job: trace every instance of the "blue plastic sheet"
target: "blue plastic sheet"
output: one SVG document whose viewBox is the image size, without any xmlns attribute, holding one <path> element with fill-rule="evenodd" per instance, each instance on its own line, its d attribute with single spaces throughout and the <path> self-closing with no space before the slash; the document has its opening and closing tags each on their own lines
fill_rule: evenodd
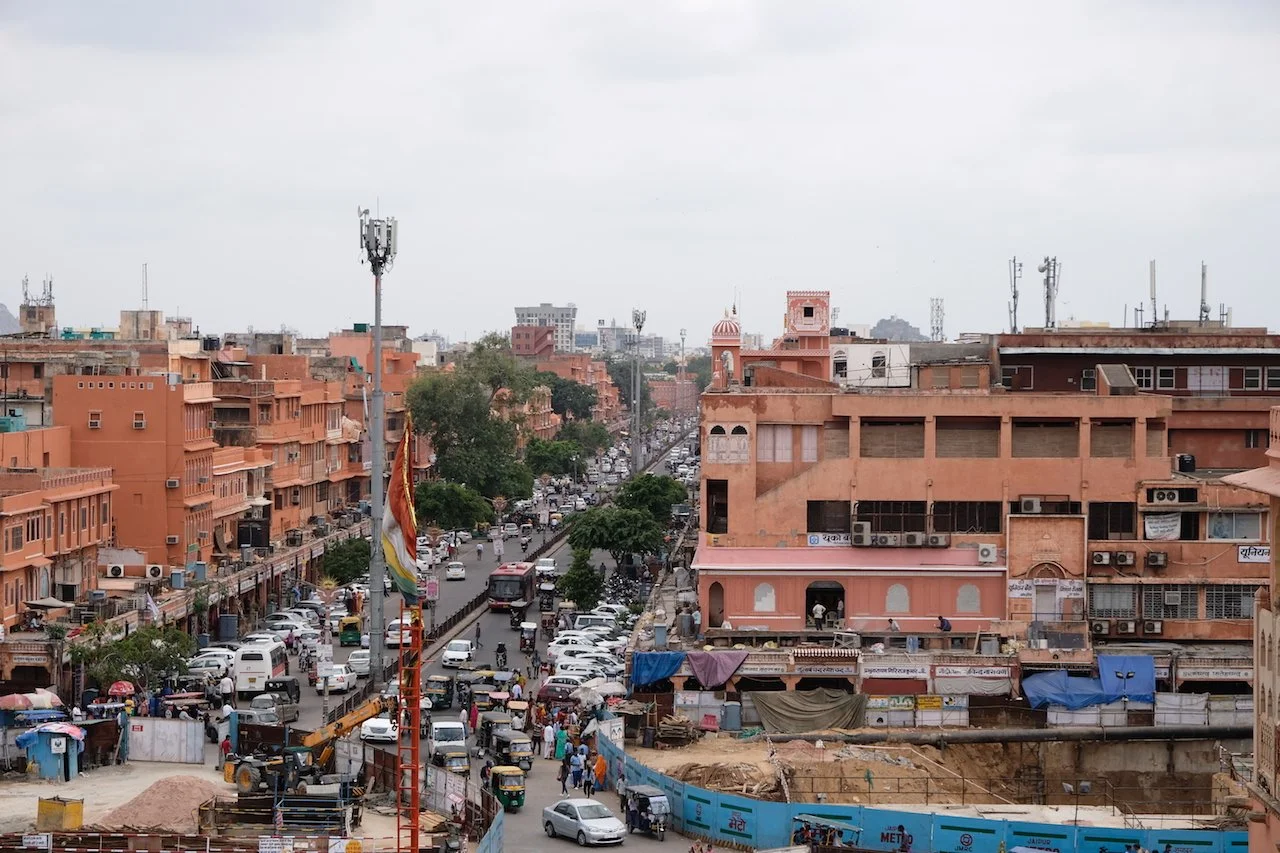
<svg viewBox="0 0 1280 853">
<path fill-rule="evenodd" d="M 1154 658 L 1148 655 L 1117 656 L 1098 655 L 1098 665 L 1100 678 L 1104 691 L 1115 698 L 1127 698 L 1131 700 L 1153 703 L 1155 691 L 1155 675 Z"/>
<path fill-rule="evenodd" d="M 631 682 L 634 687 L 654 683 L 667 678 L 676 673 L 684 662 L 686 656 L 684 652 L 662 651 L 664 652 L 645 652 L 633 654 Z"/>
<path fill-rule="evenodd" d="M 1022 689 L 1031 705 L 1037 708 L 1049 704 L 1059 705 L 1072 710 L 1111 702 L 1124 698 L 1137 701 L 1154 702 L 1155 674 L 1153 657 L 1147 656 L 1112 656 L 1100 655 L 1098 659 L 1100 678 L 1071 677 L 1063 670 L 1036 674 L 1022 679 Z"/>
</svg>

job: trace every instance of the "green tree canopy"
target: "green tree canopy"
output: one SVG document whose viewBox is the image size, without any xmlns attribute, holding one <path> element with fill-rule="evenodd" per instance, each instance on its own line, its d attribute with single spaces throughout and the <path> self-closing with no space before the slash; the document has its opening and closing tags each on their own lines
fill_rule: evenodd
<svg viewBox="0 0 1280 853">
<path fill-rule="evenodd" d="M 607 367 L 610 378 L 619 389 L 620 393 L 620 399 L 627 407 L 632 407 L 632 373 L 633 363 L 631 359 L 616 358 L 607 361 Z M 642 411 L 652 409 L 652 403 L 648 383 L 644 376 L 644 365 L 640 370 L 640 398 Z"/>
<path fill-rule="evenodd" d="M 604 550 L 609 552 L 616 565 L 620 566 L 629 554 L 658 554 L 664 545 L 664 531 L 645 511 L 611 506 L 594 508 L 578 516 L 572 523 L 568 537 L 570 545 L 575 549 Z"/>
<path fill-rule="evenodd" d="M 557 440 L 576 443 L 585 456 L 593 456 L 611 444 L 612 438 L 608 430 L 603 424 L 586 421 L 569 421 L 562 426 L 557 436 Z"/>
<path fill-rule="evenodd" d="M 615 499 L 615 504 L 619 507 L 644 511 L 657 523 L 665 526 L 670 518 L 671 505 L 686 501 L 688 497 L 687 488 L 672 477 L 650 474 L 644 474 L 626 482 Z"/>
<path fill-rule="evenodd" d="M 529 469 L 537 475 L 547 473 L 556 476 L 573 475 L 576 471 L 581 472 L 587 463 L 587 455 L 576 442 L 561 440 L 547 441 L 533 438 L 525 448 L 525 462 Z"/>
<path fill-rule="evenodd" d="M 82 631 L 70 653 L 72 662 L 83 666 L 90 677 L 104 690 L 117 681 L 128 681 L 144 689 L 158 687 L 166 675 L 186 673 L 186 660 L 197 650 L 194 638 L 176 627 L 155 625 L 141 627 L 127 636 L 118 636 L 103 622 L 94 622 Z"/>
<path fill-rule="evenodd" d="M 473 488 L 456 483 L 437 480 L 422 482 L 415 488 L 415 508 L 420 531 L 433 525 L 445 530 L 474 529 L 479 523 L 492 521 L 494 517 L 493 508 L 485 498 Z"/>
<path fill-rule="evenodd" d="M 592 564 L 590 549 L 575 549 L 569 570 L 560 580 L 558 585 L 561 595 L 575 603 L 579 610 L 590 610 L 598 604 L 603 588 L 603 580 L 598 571 Z"/>
<path fill-rule="evenodd" d="M 370 566 L 372 544 L 361 535 L 326 548 L 323 560 L 323 574 L 341 585 L 345 585 L 368 573 Z"/>
<path fill-rule="evenodd" d="M 547 386 L 551 391 L 551 404 L 553 411 L 562 416 L 570 416 L 575 420 L 590 421 L 593 408 L 597 401 L 597 396 L 594 388 L 560 376 L 548 371 L 538 371 L 533 376 L 533 384 Z"/>
<path fill-rule="evenodd" d="M 514 401 L 522 401 L 535 383 L 533 371 L 519 363 L 512 353 L 510 341 L 502 334 L 494 332 L 487 334 L 477 341 L 463 359 L 460 372 L 472 378 L 486 388 L 490 403 L 501 389 L 508 389 Z"/>
</svg>

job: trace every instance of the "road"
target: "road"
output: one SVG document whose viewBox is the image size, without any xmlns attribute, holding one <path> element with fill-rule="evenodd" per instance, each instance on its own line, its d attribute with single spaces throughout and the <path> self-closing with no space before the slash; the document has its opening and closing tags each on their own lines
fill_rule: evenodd
<svg viewBox="0 0 1280 853">
<path fill-rule="evenodd" d="M 518 813 L 505 816 L 504 851 L 537 853 L 562 846 L 568 849 L 577 845 L 562 838 L 552 842 L 542 833 L 541 810 L 561 799 L 555 763 L 537 758 L 530 774 L 526 792 L 526 806 Z M 473 545 L 463 548 L 461 559 L 467 566 L 466 580 L 442 582 L 437 614 L 445 618 L 486 588 L 489 573 L 502 562 L 520 559 L 517 540 L 509 540 L 503 561 L 496 559 L 487 541 L 483 558 L 477 560 Z M 477 620 L 466 620 L 456 629 L 460 638 L 475 639 L 475 624 L 480 624 L 482 647 L 479 656 L 480 661 L 492 662 L 494 646 L 499 642 L 506 642 L 510 667 L 524 660 L 518 649 L 518 632 L 511 629 L 507 612 L 484 612 Z M 313 730 L 321 724 L 321 698 L 304 683 L 299 727 Z M 633 843 L 654 850 L 684 849 L 687 845 L 685 839 L 673 832 L 663 842 L 638 834 L 631 837 Z M 546 555 L 555 558 L 562 570 L 566 569 L 572 553 L 566 541 L 562 542 Z M 429 659 L 423 667 L 423 676 L 457 671 L 441 669 L 438 660 Z M 387 620 L 399 616 L 399 596 L 387 596 Z M 597 797 L 618 815 L 618 800 L 615 794 L 606 793 Z M 352 650 L 334 645 L 335 662 L 343 662 Z M 605 563 L 613 568 L 606 552 L 595 552 L 592 564 Z M 473 761 L 473 784 L 479 785 L 479 771 L 482 761 Z M 460 708 L 455 704 L 455 710 L 436 712 L 455 718 Z M 539 646 L 544 650 L 548 638 L 539 633 Z M 388 744 L 381 747 L 390 751 L 395 747 Z M 330 702 L 341 702 L 339 695 Z M 535 545 L 541 541 L 535 536 Z"/>
</svg>

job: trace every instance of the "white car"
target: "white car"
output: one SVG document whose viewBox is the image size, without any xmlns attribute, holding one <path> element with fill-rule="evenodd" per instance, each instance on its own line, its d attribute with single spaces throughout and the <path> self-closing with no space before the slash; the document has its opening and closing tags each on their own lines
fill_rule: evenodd
<svg viewBox="0 0 1280 853">
<path fill-rule="evenodd" d="M 466 568 L 464 563 L 456 561 L 447 563 L 445 570 L 445 580 L 465 580 L 466 576 Z"/>
<path fill-rule="evenodd" d="M 335 665 L 331 676 L 317 680 L 316 689 L 318 694 L 323 694 L 327 682 L 330 693 L 339 692 L 347 692 L 357 686 L 357 676 L 345 665 Z"/>
<path fill-rule="evenodd" d="M 309 628 L 295 634 L 295 640 L 299 641 L 302 648 L 313 649 L 320 644 L 321 636 L 321 632 L 314 628 Z"/>
<path fill-rule="evenodd" d="M 577 675 L 589 680 L 596 678 L 606 678 L 607 674 L 604 669 L 585 660 L 573 659 L 557 660 L 554 675 Z"/>
<path fill-rule="evenodd" d="M 241 639 L 242 645 L 263 644 L 274 644 L 280 641 L 281 637 L 274 632 L 263 631 L 261 632 L 255 632 L 247 635 Z"/>
<path fill-rule="evenodd" d="M 453 532 L 459 543 L 466 543 L 470 542 L 472 537 L 470 531 L 464 530 L 458 530 Z"/>
<path fill-rule="evenodd" d="M 391 716 L 389 711 L 366 721 L 361 725 L 360 734 L 360 740 L 365 741 L 394 742 L 398 741 L 398 724 Z"/>
<path fill-rule="evenodd" d="M 371 653 L 367 650 L 361 649 L 352 651 L 347 659 L 346 664 L 357 677 L 368 677 L 370 670 L 370 665 Z"/>
<path fill-rule="evenodd" d="M 215 656 L 199 656 L 188 660 L 187 665 L 188 672 L 195 675 L 210 675 L 219 678 L 230 673 L 231 665 L 226 659 Z"/>
<path fill-rule="evenodd" d="M 548 577 L 554 578 L 558 572 L 557 564 L 555 559 L 550 557 L 544 557 L 538 559 L 535 565 L 535 573 L 539 578 Z"/>
<path fill-rule="evenodd" d="M 627 828 L 602 802 L 588 798 L 562 800 L 543 809 L 543 819 L 544 829 L 549 838 L 563 837 L 576 840 L 579 846 L 610 844 L 622 844 Z"/>
<path fill-rule="evenodd" d="M 339 631 L 339 626 L 341 619 L 350 615 L 348 611 L 345 607 L 331 609 L 327 617 L 331 633 Z"/>
<path fill-rule="evenodd" d="M 463 639 L 454 639 L 447 644 L 442 654 L 441 665 L 445 667 L 459 668 L 463 663 L 469 662 L 473 659 L 474 649 L 472 641 Z"/>
<path fill-rule="evenodd" d="M 600 604 L 590 612 L 598 614 L 609 615 L 615 618 L 630 612 L 627 606 L 620 604 L 613 604 L 608 603 L 604 604 Z"/>
</svg>

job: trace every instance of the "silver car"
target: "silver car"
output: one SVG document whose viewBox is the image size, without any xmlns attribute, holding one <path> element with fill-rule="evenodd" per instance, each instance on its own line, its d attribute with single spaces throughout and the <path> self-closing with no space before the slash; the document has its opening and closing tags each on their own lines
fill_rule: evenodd
<svg viewBox="0 0 1280 853">
<path fill-rule="evenodd" d="M 575 839 L 580 846 L 610 844 L 621 844 L 626 833 L 625 825 L 604 805 L 593 799 L 586 798 L 564 799 L 543 809 L 544 828 L 549 838 L 563 837 Z"/>
</svg>

